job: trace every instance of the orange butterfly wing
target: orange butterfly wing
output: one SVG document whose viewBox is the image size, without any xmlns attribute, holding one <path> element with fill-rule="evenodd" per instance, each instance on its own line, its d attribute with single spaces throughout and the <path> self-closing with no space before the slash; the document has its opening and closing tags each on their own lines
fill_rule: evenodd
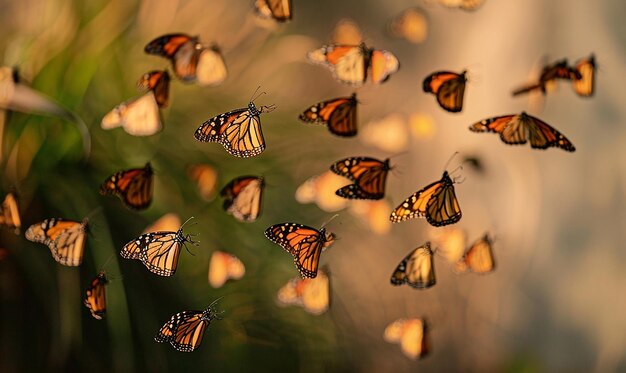
<svg viewBox="0 0 626 373">
<path fill-rule="evenodd" d="M 322 123 L 327 125 L 330 132 L 339 136 L 349 137 L 357 135 L 357 113 L 356 109 L 357 105 L 356 94 L 354 94 L 350 97 L 337 98 L 321 102 L 312 106 L 303 112 L 299 117 L 300 120 L 311 123 Z"/>
<path fill-rule="evenodd" d="M 426 77 L 423 83 L 423 88 L 424 92 L 436 95 L 439 105 L 445 110 L 451 112 L 459 112 L 462 110 L 466 78 L 466 73 L 459 74 L 447 71 L 443 71 L 439 72 L 436 72 Z"/>
<path fill-rule="evenodd" d="M 160 71 L 152 71 L 145 74 L 140 78 L 137 84 L 139 89 L 146 91 L 151 89 L 154 93 L 156 101 L 159 107 L 166 107 L 169 103 L 169 86 L 170 78 L 169 73 L 165 70 Z"/>
<path fill-rule="evenodd" d="M 327 245 L 330 240 L 327 236 L 324 228 L 319 231 L 313 228 L 299 224 L 293 223 L 286 223 L 271 226 L 265 232 L 266 237 L 270 240 L 278 244 L 294 256 L 294 261 L 296 266 L 304 278 L 316 278 L 320 256 L 323 248 Z"/>
<path fill-rule="evenodd" d="M 118 172 L 107 178 L 100 188 L 100 193 L 104 195 L 110 194 L 117 195 L 127 207 L 137 210 L 141 210 L 146 208 L 151 204 L 153 192 L 153 171 L 149 163 L 143 168 L 131 169 Z"/>
<path fill-rule="evenodd" d="M 367 157 L 352 157 L 337 162 L 330 167 L 330 170 L 355 182 L 354 184 L 346 186 L 336 191 L 336 194 L 344 198 L 371 199 L 383 199 L 385 191 L 385 184 L 388 171 L 390 168 L 388 159 L 384 161 L 380 161 L 376 159 Z"/>
<path fill-rule="evenodd" d="M 104 272 L 100 272 L 96 278 L 91 282 L 90 286 L 86 289 L 84 301 L 84 305 L 90 310 L 92 316 L 98 320 L 102 319 L 102 318 L 106 311 L 106 293 L 105 286 L 108 282 L 107 278 Z"/>
</svg>

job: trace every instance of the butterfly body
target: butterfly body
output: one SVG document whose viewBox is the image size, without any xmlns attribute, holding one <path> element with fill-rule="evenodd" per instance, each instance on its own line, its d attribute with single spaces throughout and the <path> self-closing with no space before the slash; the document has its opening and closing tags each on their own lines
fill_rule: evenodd
<svg viewBox="0 0 626 373">
<path fill-rule="evenodd" d="M 107 178 L 101 186 L 100 191 L 101 195 L 106 195 L 110 194 L 118 196 L 128 208 L 136 210 L 142 210 L 148 208 L 152 201 L 153 189 L 153 171 L 149 162 L 142 168 L 130 169 L 118 172 Z"/>
<path fill-rule="evenodd" d="M 417 289 L 425 289 L 434 286 L 436 282 L 433 259 L 433 253 L 428 241 L 425 244 L 417 248 L 407 255 L 398 265 L 392 274 L 390 281 L 392 285 L 397 286 L 405 284 Z"/>
<path fill-rule="evenodd" d="M 459 74 L 449 71 L 438 71 L 427 76 L 423 82 L 423 88 L 424 92 L 433 94 L 437 97 L 437 101 L 444 110 L 451 112 L 458 112 L 462 111 L 463 105 L 464 92 L 467 79 L 466 78 L 466 70 Z"/>
<path fill-rule="evenodd" d="M 172 316 L 169 321 L 162 326 L 155 337 L 155 341 L 160 343 L 164 342 L 168 342 L 177 350 L 183 352 L 193 352 L 201 343 L 206 329 L 214 319 L 221 319 L 212 305 L 202 311 L 183 311 Z"/>
<path fill-rule="evenodd" d="M 341 97 L 323 101 L 312 106 L 299 115 L 299 119 L 305 122 L 311 123 L 326 124 L 330 132 L 336 135 L 344 137 L 351 137 L 357 135 L 357 105 L 356 92 L 349 97 Z"/>
<path fill-rule="evenodd" d="M 106 312 L 106 292 L 105 287 L 108 282 L 105 272 L 100 272 L 95 279 L 93 279 L 90 285 L 85 292 L 84 304 L 90 311 L 92 316 L 100 321 Z"/>
<path fill-rule="evenodd" d="M 390 168 L 389 159 L 382 161 L 368 157 L 351 157 L 337 162 L 330 166 L 330 170 L 339 175 L 347 178 L 355 183 L 343 187 L 336 191 L 336 194 L 341 197 L 351 199 L 367 199 L 376 200 L 384 198 L 386 178 Z"/>
<path fill-rule="evenodd" d="M 243 176 L 234 179 L 230 182 L 221 190 L 220 195 L 224 198 L 223 209 L 228 213 L 232 215 L 238 220 L 244 222 L 252 222 L 256 220 L 260 214 L 261 210 L 261 205 L 263 190 L 265 183 L 263 177 L 249 176 Z"/>
<path fill-rule="evenodd" d="M 56 218 L 52 218 L 30 226 L 25 233 L 26 240 L 38 243 L 42 243 L 48 246 L 55 261 L 63 265 L 70 266 L 78 266 L 82 264 L 85 242 L 85 237 L 87 226 L 87 219 L 80 222 Z"/>
<path fill-rule="evenodd" d="M 193 243 L 188 235 L 184 236 L 182 228 L 177 231 L 164 231 L 147 233 L 140 236 L 125 245 L 120 253 L 123 258 L 140 260 L 149 271 L 160 276 L 172 276 L 176 271 L 179 257 L 182 246 L 187 242 Z"/>
</svg>

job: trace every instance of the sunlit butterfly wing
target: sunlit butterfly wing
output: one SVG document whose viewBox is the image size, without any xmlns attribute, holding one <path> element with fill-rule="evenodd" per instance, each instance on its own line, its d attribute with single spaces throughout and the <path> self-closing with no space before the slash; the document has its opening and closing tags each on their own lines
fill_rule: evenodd
<svg viewBox="0 0 626 373">
<path fill-rule="evenodd" d="M 206 310 L 202 311 L 184 311 L 176 314 L 167 322 L 161 328 L 155 337 L 155 342 L 168 342 L 177 350 L 183 352 L 193 352 L 201 343 L 206 329 L 212 320 L 218 318 L 211 307 Z"/>
<path fill-rule="evenodd" d="M 330 282 L 328 274 L 324 269 L 319 269 L 317 277 L 313 279 L 305 278 L 294 278 L 278 290 L 277 297 L 278 305 L 297 305 L 303 307 L 306 312 L 315 315 L 319 315 L 324 313 L 329 309 L 330 301 Z"/>
<path fill-rule="evenodd" d="M 162 108 L 168 106 L 169 102 L 169 91 L 170 77 L 167 70 L 154 70 L 156 71 L 151 71 L 143 75 L 139 80 L 137 84 L 139 89 L 146 91 L 150 90 L 153 91 L 158 106 Z"/>
<path fill-rule="evenodd" d="M 216 169 L 212 166 L 207 164 L 198 164 L 188 167 L 188 174 L 191 179 L 196 182 L 198 190 L 201 196 L 204 200 L 209 201 L 213 199 L 216 191 L 217 179 L 218 174 Z"/>
<path fill-rule="evenodd" d="M 332 35 L 332 44 L 339 45 L 357 45 L 363 42 L 363 36 L 359 27 L 356 22 L 349 18 L 343 18 L 338 21 L 335 25 Z"/>
<path fill-rule="evenodd" d="M 546 149 L 550 147 L 557 147 L 570 152 L 575 151 L 575 147 L 565 136 L 549 125 L 538 119 L 523 112 L 518 115 L 509 115 L 486 119 L 472 125 L 469 129 L 474 132 L 491 132 L 499 134 L 502 141 L 507 144 L 512 145 L 524 144 L 530 140 L 531 147 L 535 149 Z"/>
<path fill-rule="evenodd" d="M 351 96 L 332 99 L 315 104 L 300 114 L 299 119 L 305 122 L 326 124 L 330 132 L 336 135 L 346 137 L 356 136 L 357 132 L 357 104 L 356 93 Z"/>
<path fill-rule="evenodd" d="M 595 88 L 595 75 L 596 67 L 595 58 L 593 54 L 590 57 L 582 59 L 576 63 L 576 70 L 580 75 L 580 79 L 574 80 L 573 84 L 575 92 L 580 96 L 584 97 L 588 97 L 593 96 Z"/>
<path fill-rule="evenodd" d="M 414 250 L 401 261 L 392 274 L 390 280 L 391 284 L 397 286 L 405 284 L 417 289 L 425 289 L 433 286 L 436 282 L 433 258 L 433 253 L 428 242 Z"/>
<path fill-rule="evenodd" d="M 461 218 L 462 214 L 456 197 L 453 182 L 446 171 L 443 175 L 442 179 L 427 186 L 409 197 L 392 212 L 390 219 L 393 222 L 399 222 L 416 217 L 425 217 L 430 224 L 437 227 L 452 224 L 458 222 Z"/>
<path fill-rule="evenodd" d="M 423 357 L 427 355 L 429 351 L 429 348 L 427 340 L 427 325 L 425 320 L 412 318 L 413 319 L 399 319 L 388 325 L 384 332 L 384 340 L 390 343 L 400 344 L 403 352 L 407 357 L 415 360 Z"/>
<path fill-rule="evenodd" d="M 144 229 L 143 234 L 152 232 L 167 231 L 175 231 L 181 226 L 181 222 L 180 218 L 177 214 L 173 213 L 167 213 L 155 221 Z"/>
<path fill-rule="evenodd" d="M 399 62 L 396 56 L 390 52 L 383 50 L 370 50 L 369 67 L 369 74 L 372 82 L 376 84 L 380 84 L 388 80 L 391 75 L 399 70 Z"/>
<path fill-rule="evenodd" d="M 389 26 L 389 32 L 395 37 L 404 39 L 415 44 L 423 43 L 426 39 L 428 34 L 428 20 L 425 12 L 418 8 L 410 8 L 405 10 L 390 21 Z"/>
<path fill-rule="evenodd" d="M 292 19 L 292 7 L 291 0 L 255 0 L 255 7 L 257 14 L 264 18 L 271 18 L 279 22 L 285 22 Z"/>
<path fill-rule="evenodd" d="M 111 111 L 104 116 L 101 122 L 101 128 L 107 130 L 119 127 L 121 126 L 128 134 L 135 136 L 150 136 L 160 131 L 162 126 L 157 99 L 153 91 L 150 91 L 145 94 L 137 98 L 132 99 L 117 106 Z"/>
<path fill-rule="evenodd" d="M 271 226 L 265 232 L 266 237 L 273 242 L 278 244 L 294 256 L 294 263 L 304 278 L 316 278 L 320 255 L 323 248 L 329 245 L 332 241 L 331 237 L 326 234 L 325 227 L 319 231 L 314 228 L 299 224 L 293 223 L 285 223 Z"/>
<path fill-rule="evenodd" d="M 90 311 L 92 316 L 100 321 L 106 312 L 106 285 L 108 282 L 107 278 L 104 272 L 100 272 L 96 278 L 92 280 L 89 286 L 85 291 L 84 304 Z"/>
<path fill-rule="evenodd" d="M 560 60 L 553 64 L 545 67 L 543 69 L 540 76 L 540 83 L 542 84 L 542 88 L 545 92 L 545 87 L 546 83 L 556 79 L 573 80 L 580 79 L 580 73 L 575 69 L 568 66 L 567 60 Z"/>
<path fill-rule="evenodd" d="M 237 280 L 242 278 L 245 273 L 245 267 L 241 260 L 232 254 L 221 251 L 214 251 L 211 256 L 208 274 L 208 280 L 212 287 L 217 288 L 221 287 L 229 280 Z"/>
<path fill-rule="evenodd" d="M 479 274 L 485 274 L 491 272 L 495 269 L 495 262 L 492 247 L 492 241 L 486 233 L 485 235 L 472 244 L 472 245 L 459 262 L 458 262 L 456 267 L 457 271 L 462 272 L 466 270 Z"/>
<path fill-rule="evenodd" d="M 111 194 L 118 196 L 127 207 L 137 210 L 142 210 L 147 208 L 152 202 L 153 188 L 153 170 L 148 162 L 145 167 L 126 170 L 118 172 L 107 178 L 101 186 L 100 193 L 104 195 Z"/>
<path fill-rule="evenodd" d="M 202 48 L 198 41 L 197 37 L 192 37 L 185 34 L 167 34 L 153 40 L 145 46 L 144 50 L 146 53 L 156 55 L 170 59 L 172 63 L 174 72 L 177 77 L 183 81 L 190 82 L 196 80 L 196 73 L 199 56 Z"/>
<path fill-rule="evenodd" d="M 244 222 L 252 222 L 257 219 L 261 211 L 261 204 L 264 185 L 264 180 L 262 177 L 250 176 L 243 176 L 234 179 L 230 182 L 221 190 L 220 194 L 224 199 L 223 207 L 226 212 L 232 215 L 238 220 Z"/>
<path fill-rule="evenodd" d="M 449 8 L 456 8 L 461 9 L 467 11 L 472 11 L 477 9 L 483 4 L 485 0 L 439 0 L 440 4 L 441 4 Z"/>
<path fill-rule="evenodd" d="M 214 45 L 203 49 L 199 54 L 196 71 L 196 79 L 198 84 L 202 86 L 216 86 L 222 83 L 227 78 L 228 74 L 227 68 L 220 50 L 217 46 Z"/>
<path fill-rule="evenodd" d="M 339 161 L 330 166 L 330 170 L 355 182 L 353 184 L 343 187 L 335 192 L 338 196 L 350 199 L 370 199 L 375 200 L 383 198 L 385 193 L 385 185 L 388 172 L 391 168 L 389 164 L 389 160 L 382 161 L 368 157 L 351 157 Z"/>
<path fill-rule="evenodd" d="M 369 51 L 362 45 L 335 45 L 323 46 L 322 48 L 309 52 L 307 56 L 310 61 L 321 64 L 329 68 L 333 73 L 333 77 L 343 83 L 354 85 L 359 85 L 365 82 L 367 76 L 368 58 Z"/>
<path fill-rule="evenodd" d="M 424 92 L 431 93 L 435 95 L 440 106 L 444 109 L 450 112 L 458 112 L 462 111 L 466 77 L 466 71 L 459 74 L 447 71 L 439 71 L 441 72 L 436 72 L 426 77 L 423 83 L 423 88 Z"/>
<path fill-rule="evenodd" d="M 60 264 L 68 266 L 78 266 L 82 264 L 85 242 L 85 237 L 87 224 L 87 220 L 81 222 L 71 221 L 58 218 L 56 219 L 48 219 L 29 227 L 25 234 L 26 239 L 33 242 L 42 243 L 48 246 L 54 259 Z"/>
<path fill-rule="evenodd" d="M 0 206 L 0 225 L 8 228 L 13 230 L 18 235 L 21 227 L 21 222 L 17 200 L 13 193 L 8 193 Z"/>
<path fill-rule="evenodd" d="M 184 243 L 189 240 L 182 235 L 182 228 L 175 232 L 153 232 L 142 235 L 125 245 L 120 253 L 121 256 L 127 259 L 137 259 L 141 261 L 148 270 L 160 276 L 172 276 L 176 271 L 181 248 Z"/>
</svg>

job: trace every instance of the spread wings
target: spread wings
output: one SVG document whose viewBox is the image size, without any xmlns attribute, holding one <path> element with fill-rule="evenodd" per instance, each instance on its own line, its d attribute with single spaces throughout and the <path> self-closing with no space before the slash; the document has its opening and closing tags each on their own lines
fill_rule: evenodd
<svg viewBox="0 0 626 373">
<path fill-rule="evenodd" d="M 144 168 L 139 168 L 126 170 L 115 173 L 105 180 L 100 189 L 100 193 L 104 195 L 111 194 L 118 196 L 126 206 L 132 209 L 139 210 L 145 209 L 151 204 L 153 191 L 153 172 L 149 162 Z"/>
<path fill-rule="evenodd" d="M 407 284 L 418 289 L 424 289 L 435 285 L 436 281 L 433 260 L 433 253 L 428 242 L 414 250 L 402 260 L 392 274 L 390 281 L 392 285 L 398 286 L 403 284 Z"/>
<path fill-rule="evenodd" d="M 349 97 L 344 97 L 332 99 L 315 104 L 303 112 L 299 117 L 300 120 L 311 123 L 319 123 L 326 124 L 330 132 L 336 135 L 346 137 L 356 136 L 357 132 L 357 106 L 356 93 Z"/>
<path fill-rule="evenodd" d="M 355 182 L 353 184 L 343 187 L 336 191 L 337 196 L 352 199 L 371 199 L 375 200 L 384 198 L 386 178 L 390 168 L 388 160 L 382 161 L 373 158 L 365 157 L 352 157 L 334 163 L 330 168 L 330 170 Z"/>
<path fill-rule="evenodd" d="M 228 183 L 220 192 L 221 196 L 225 198 L 223 207 L 225 211 L 232 215 L 238 220 L 244 222 L 252 222 L 257 219 L 261 211 L 261 204 L 264 185 L 264 180 L 262 177 L 248 176 L 243 176 L 235 179 Z"/>
</svg>

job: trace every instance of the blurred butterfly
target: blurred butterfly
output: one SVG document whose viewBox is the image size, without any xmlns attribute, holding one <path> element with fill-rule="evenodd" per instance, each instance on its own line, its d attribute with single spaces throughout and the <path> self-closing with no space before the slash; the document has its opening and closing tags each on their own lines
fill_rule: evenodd
<svg viewBox="0 0 626 373">
<path fill-rule="evenodd" d="M 85 292 L 84 304 L 90 311 L 92 316 L 100 321 L 106 312 L 106 291 L 105 286 L 108 282 L 105 272 L 100 272 L 95 279 L 92 280 Z"/>
<path fill-rule="evenodd" d="M 216 142 L 222 144 L 228 153 L 234 156 L 247 158 L 259 155 L 264 151 L 266 146 L 261 127 L 260 114 L 264 112 L 270 112 L 274 110 L 275 106 L 264 106 L 257 108 L 251 99 L 247 108 L 237 109 L 214 117 L 204 122 L 195 132 L 194 136 L 196 140 L 203 142 Z"/>
<path fill-rule="evenodd" d="M 466 233 L 463 229 L 452 227 L 444 227 L 442 228 L 431 228 L 428 232 L 429 237 L 433 244 L 437 249 L 437 254 L 443 256 L 450 264 L 455 264 L 463 257 L 466 246 Z"/>
<path fill-rule="evenodd" d="M 579 79 L 574 80 L 573 84 L 575 92 L 580 96 L 585 97 L 589 97 L 594 94 L 595 78 L 595 73 L 596 67 L 595 58 L 593 54 L 576 62 L 576 70 L 580 75 Z"/>
<path fill-rule="evenodd" d="M 208 164 L 196 164 L 188 167 L 188 174 L 191 179 L 196 182 L 197 188 L 202 198 L 206 201 L 211 201 L 215 196 L 218 174 L 216 169 L 212 166 Z"/>
<path fill-rule="evenodd" d="M 320 230 L 296 223 L 285 223 L 273 225 L 265 231 L 266 238 L 279 245 L 294 256 L 294 262 L 301 274 L 303 278 L 315 278 L 317 274 L 320 256 L 323 249 L 330 246 L 334 241 L 334 234 L 327 232 L 325 228 L 321 228 Z"/>
<path fill-rule="evenodd" d="M 226 79 L 227 75 L 227 70 L 223 58 L 219 49 L 215 46 L 205 47 L 199 42 L 198 37 L 194 37 L 184 34 L 168 34 L 156 38 L 146 45 L 144 51 L 148 54 L 157 55 L 169 59 L 172 63 L 174 73 L 182 82 L 196 82 L 200 85 L 205 86 L 213 86 L 218 85 Z"/>
<path fill-rule="evenodd" d="M 388 27 L 390 34 L 395 37 L 404 39 L 412 43 L 417 44 L 423 43 L 426 39 L 428 34 L 428 20 L 426 14 L 421 9 L 414 7 L 405 10 L 391 20 Z"/>
<path fill-rule="evenodd" d="M 361 131 L 359 138 L 364 144 L 375 147 L 386 152 L 400 152 L 408 149 L 410 136 L 406 121 L 402 114 L 392 113 L 383 118 L 370 121 Z"/>
<path fill-rule="evenodd" d="M 405 284 L 417 289 L 425 289 L 434 286 L 436 282 L 433 257 L 433 252 L 428 241 L 425 244 L 417 248 L 410 253 L 401 261 L 392 274 L 390 281 L 392 285 L 397 286 Z"/>
<path fill-rule="evenodd" d="M 466 82 L 466 71 L 464 71 L 460 74 L 448 71 L 440 71 L 431 74 L 424 79 L 423 84 L 423 88 L 424 92 L 436 95 L 438 104 L 445 110 L 451 112 L 458 112 L 462 111 L 464 94 Z"/>
<path fill-rule="evenodd" d="M 0 206 L 0 225 L 8 228 L 14 230 L 15 234 L 19 234 L 21 226 L 21 222 L 17 200 L 13 193 L 8 193 Z"/>
<path fill-rule="evenodd" d="M 310 61 L 316 63 L 321 64 L 327 67 L 332 71 L 335 78 L 341 82 L 353 85 L 359 85 L 365 82 L 369 78 L 373 83 L 378 84 L 385 82 L 391 75 L 397 71 L 399 67 L 399 63 L 396 57 L 390 52 L 384 50 L 370 49 L 363 43 L 356 45 L 331 45 L 309 52 L 307 56 Z"/>
<path fill-rule="evenodd" d="M 546 123 L 532 116 L 522 112 L 521 114 L 500 116 L 483 120 L 470 126 L 469 129 L 474 132 L 491 132 L 498 133 L 502 141 L 509 145 L 514 145 L 525 144 L 528 137 L 532 149 L 546 149 L 550 147 L 557 147 L 570 152 L 574 152 L 575 148 L 571 142 L 563 135 L 555 129 Z"/>
<path fill-rule="evenodd" d="M 574 81 L 581 78 L 580 72 L 573 68 L 569 67 L 566 58 L 550 65 L 544 66 L 541 72 L 538 83 L 530 84 L 519 88 L 513 91 L 513 96 L 515 96 L 536 90 L 540 90 L 544 95 L 548 90 L 549 84 L 554 84 L 557 79 Z"/>
<path fill-rule="evenodd" d="M 264 181 L 263 177 L 249 176 L 243 176 L 235 178 L 231 181 L 221 190 L 220 195 L 224 198 L 223 209 L 228 213 L 232 215 L 238 220 L 242 222 L 254 222 L 258 217 L 261 211 L 261 204 L 264 185 Z"/>
<path fill-rule="evenodd" d="M 229 279 L 238 280 L 244 276 L 245 272 L 245 266 L 237 257 L 229 253 L 221 251 L 214 251 L 211 256 L 208 274 L 208 280 L 212 287 L 219 288 L 223 286 Z"/>
<path fill-rule="evenodd" d="M 368 200 L 351 200 L 349 206 L 349 211 L 355 216 L 361 219 L 368 227 L 371 231 L 377 234 L 387 234 L 391 229 L 391 223 L 388 218 L 391 210 L 391 207 L 387 201 L 383 200 L 372 201 Z"/>
<path fill-rule="evenodd" d="M 440 4 L 444 5 L 445 7 L 452 8 L 456 8 L 461 9 L 467 11 L 472 11 L 478 9 L 482 5 L 485 0 L 439 0 Z"/>
<path fill-rule="evenodd" d="M 312 279 L 308 278 L 301 279 L 297 277 L 292 279 L 278 290 L 277 297 L 278 304 L 282 306 L 295 305 L 302 307 L 307 312 L 314 315 L 319 315 L 324 313 L 329 309 L 330 297 L 330 282 L 327 271 L 322 268 L 318 272 L 318 276 Z"/>
<path fill-rule="evenodd" d="M 425 217 L 430 224 L 436 227 L 448 225 L 458 222 L 461 218 L 462 214 L 457 200 L 455 195 L 454 184 L 447 171 L 445 171 L 441 180 L 432 183 L 410 196 L 403 202 L 391 213 L 390 220 L 395 223 L 407 220 L 416 217 Z"/>
<path fill-rule="evenodd" d="M 348 178 L 355 183 L 342 187 L 335 192 L 338 196 L 349 199 L 367 199 L 376 200 L 384 198 L 385 190 L 385 185 L 388 172 L 391 168 L 389 163 L 389 159 L 382 161 L 368 157 L 351 157 L 335 162 L 329 169 L 338 175 Z"/>
<path fill-rule="evenodd" d="M 135 239 L 124 246 L 120 253 L 123 258 L 140 260 L 148 270 L 160 276 L 172 276 L 176 271 L 181 248 L 187 242 L 195 244 L 191 239 L 191 235 L 184 235 L 182 225 L 176 232 L 172 231 L 166 231 L 152 232 L 144 234 Z"/>
<path fill-rule="evenodd" d="M 162 231 L 174 231 L 178 229 L 181 225 L 181 221 L 178 215 L 174 213 L 167 213 L 150 225 L 144 229 L 143 233 L 157 232 Z"/>
<path fill-rule="evenodd" d="M 255 7 L 257 14 L 263 18 L 270 18 L 275 20 L 279 22 L 285 22 L 292 19 L 292 7 L 291 0 L 255 0 Z"/>
<path fill-rule="evenodd" d="M 486 233 L 485 235 L 472 244 L 468 250 L 464 255 L 457 263 L 455 269 L 458 272 L 463 272 L 470 271 L 474 273 L 483 274 L 491 272 L 495 269 L 495 263 L 492 248 L 492 241 Z"/>
<path fill-rule="evenodd" d="M 338 21 L 335 25 L 331 39 L 333 44 L 344 45 L 357 45 L 363 42 L 363 36 L 361 30 L 356 22 L 349 18 L 343 18 Z"/>
<path fill-rule="evenodd" d="M 156 70 L 144 74 L 139 80 L 137 84 L 138 88 L 144 91 L 151 91 L 154 93 L 157 104 L 161 108 L 168 106 L 169 102 L 169 91 L 170 77 L 167 70 Z"/>
<path fill-rule="evenodd" d="M 149 136 L 161 131 L 162 126 L 157 99 L 154 92 L 151 90 L 143 95 L 125 102 L 117 106 L 111 111 L 104 116 L 101 122 L 101 128 L 107 130 L 113 129 L 121 126 L 128 134 L 135 136 Z"/>
<path fill-rule="evenodd" d="M 345 179 L 336 175 L 331 171 L 327 171 L 319 175 L 314 176 L 308 179 L 297 188 L 295 195 L 295 199 L 300 203 L 310 203 L 314 202 L 321 209 L 328 212 L 332 212 L 340 210 L 346 207 L 348 200 L 338 197 L 334 192 L 345 185 Z"/>
<path fill-rule="evenodd" d="M 25 234 L 27 240 L 38 243 L 42 243 L 48 246 L 54 259 L 59 263 L 66 266 L 77 266 L 81 265 L 83 257 L 85 242 L 85 237 L 88 221 L 86 219 L 81 222 L 66 220 L 59 218 L 52 218 L 33 225 L 29 227 Z"/>
<path fill-rule="evenodd" d="M 101 186 L 100 191 L 102 195 L 112 194 L 118 196 L 128 208 L 136 210 L 142 210 L 147 208 L 152 202 L 153 188 L 153 171 L 149 162 L 144 167 L 125 170 L 117 172 L 106 179 Z"/>
<path fill-rule="evenodd" d="M 356 92 L 349 97 L 335 98 L 315 104 L 300 114 L 299 119 L 305 122 L 311 123 L 326 124 L 330 132 L 336 135 L 344 137 L 351 137 L 357 135 L 357 105 Z"/>
<path fill-rule="evenodd" d="M 423 357 L 427 355 L 429 351 L 429 345 L 427 340 L 428 334 L 426 321 L 422 319 L 413 318 L 409 319 L 398 319 L 387 326 L 384 332 L 384 340 L 390 343 L 400 344 L 402 351 L 407 357 L 415 360 Z"/>
<path fill-rule="evenodd" d="M 192 352 L 199 346 L 203 338 L 205 331 L 213 319 L 221 320 L 218 313 L 214 307 L 216 300 L 206 309 L 202 311 L 183 311 L 172 316 L 169 321 L 164 324 L 155 337 L 155 341 L 160 343 L 164 342 L 168 342 L 177 350 L 183 352 Z"/>
</svg>

